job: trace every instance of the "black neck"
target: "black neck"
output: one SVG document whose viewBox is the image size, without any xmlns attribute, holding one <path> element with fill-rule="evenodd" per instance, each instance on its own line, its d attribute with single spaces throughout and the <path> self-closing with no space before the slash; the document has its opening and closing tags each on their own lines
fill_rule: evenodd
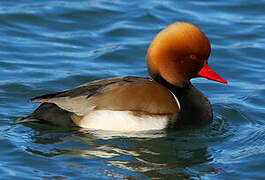
<svg viewBox="0 0 265 180">
<path fill-rule="evenodd" d="M 154 78 L 155 81 L 169 89 L 176 96 L 180 103 L 181 109 L 176 120 L 169 124 L 170 127 L 173 126 L 173 128 L 182 128 L 198 126 L 204 125 L 212 121 L 212 111 L 210 103 L 208 99 L 197 89 L 190 83 L 184 87 L 178 87 L 173 85 L 169 83 L 165 80 L 159 75 Z"/>
<path fill-rule="evenodd" d="M 173 85 L 168 82 L 162 77 L 159 75 L 156 76 L 152 79 L 165 87 L 175 94 L 181 91 L 183 91 L 189 89 L 191 85 L 191 83 L 189 83 L 185 86 L 184 87 L 180 87 Z"/>
</svg>

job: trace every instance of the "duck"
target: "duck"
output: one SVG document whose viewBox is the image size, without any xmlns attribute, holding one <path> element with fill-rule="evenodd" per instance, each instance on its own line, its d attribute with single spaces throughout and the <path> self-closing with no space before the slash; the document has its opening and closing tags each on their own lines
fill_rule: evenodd
<svg viewBox="0 0 265 180">
<path fill-rule="evenodd" d="M 16 123 L 32 122 L 37 123 L 47 123 L 54 126 L 73 127 L 96 130 L 125 131 L 144 131 L 148 130 L 179 129 L 198 127 L 206 125 L 212 122 L 213 118 L 213 111 L 210 102 L 205 95 L 192 85 L 190 79 L 200 77 L 226 84 L 228 82 L 212 70 L 208 64 L 208 60 L 211 50 L 210 42 L 204 33 L 195 24 L 184 22 L 175 22 L 159 32 L 152 41 L 147 51 L 146 60 L 147 67 L 150 78 L 129 76 L 125 77 L 117 77 L 98 80 L 87 83 L 71 89 L 50 94 L 42 95 L 31 99 L 33 103 L 41 103 L 39 107 L 31 114 L 25 117 L 17 119 Z"/>
</svg>

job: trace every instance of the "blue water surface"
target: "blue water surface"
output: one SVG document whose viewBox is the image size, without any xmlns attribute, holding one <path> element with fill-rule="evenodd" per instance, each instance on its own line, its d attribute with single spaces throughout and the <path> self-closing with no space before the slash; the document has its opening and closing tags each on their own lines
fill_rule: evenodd
<svg viewBox="0 0 265 180">
<path fill-rule="evenodd" d="M 0 164 L 1 179 L 195 179 L 265 179 L 265 173 L 265 81 L 264 77 L 265 71 L 265 2 L 261 0 L 253 1 L 225 1 L 193 0 L 185 1 L 163 0 L 130 1 L 112 0 L 71 1 L 63 0 L 38 0 L 1 0 L 0 5 L 0 148 L 1 153 Z M 156 131 L 124 134 L 116 132 L 88 131 L 78 131 L 38 124 L 13 124 L 16 118 L 28 115 L 39 105 L 28 101 L 32 97 L 71 88 L 90 81 L 103 78 L 132 75 L 139 76 L 148 76 L 145 63 L 145 55 L 149 44 L 153 37 L 162 29 L 175 21 L 182 21 L 194 23 L 204 31 L 212 43 L 212 52 L 209 62 L 210 66 L 229 82 L 228 86 L 203 79 L 196 79 L 191 82 L 211 100 L 214 112 L 214 122 L 208 126 L 198 129 L 173 132 Z"/>
</svg>

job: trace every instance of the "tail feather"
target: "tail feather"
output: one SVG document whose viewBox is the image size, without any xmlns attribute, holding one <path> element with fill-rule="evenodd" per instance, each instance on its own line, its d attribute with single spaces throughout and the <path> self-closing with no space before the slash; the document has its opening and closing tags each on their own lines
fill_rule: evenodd
<svg viewBox="0 0 265 180">
<path fill-rule="evenodd" d="M 72 117 L 73 113 L 62 109 L 56 105 L 51 103 L 44 103 L 40 105 L 33 113 L 26 117 L 16 119 L 15 122 L 15 123 L 34 122 L 44 123 L 67 127 L 72 127 L 76 126 L 72 120 L 71 115 Z"/>
<path fill-rule="evenodd" d="M 22 117 L 24 118 L 19 118 L 14 121 L 14 123 L 18 123 L 31 122 L 39 122 L 40 120 L 28 117 Z"/>
</svg>

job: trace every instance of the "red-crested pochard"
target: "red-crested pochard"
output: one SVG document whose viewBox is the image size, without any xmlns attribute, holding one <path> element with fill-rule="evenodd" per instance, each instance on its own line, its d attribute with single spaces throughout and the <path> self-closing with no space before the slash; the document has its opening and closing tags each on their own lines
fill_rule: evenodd
<svg viewBox="0 0 265 180">
<path fill-rule="evenodd" d="M 176 22 L 163 30 L 154 38 L 148 50 L 146 59 L 148 69 L 151 79 L 140 77 L 121 77 L 99 80 L 87 83 L 75 88 L 69 90 L 41 96 L 33 98 L 32 101 L 42 103 L 33 113 L 26 117 L 16 120 L 16 122 L 39 122 L 68 127 L 77 126 L 84 128 L 95 129 L 125 131 L 133 131 L 174 128 L 177 129 L 205 125 L 212 121 L 213 117 L 212 110 L 209 100 L 189 82 L 191 78 L 201 77 L 227 84 L 227 81 L 215 73 L 208 65 L 208 59 L 211 49 L 209 40 L 201 30 L 193 24 L 181 22 Z"/>
</svg>

